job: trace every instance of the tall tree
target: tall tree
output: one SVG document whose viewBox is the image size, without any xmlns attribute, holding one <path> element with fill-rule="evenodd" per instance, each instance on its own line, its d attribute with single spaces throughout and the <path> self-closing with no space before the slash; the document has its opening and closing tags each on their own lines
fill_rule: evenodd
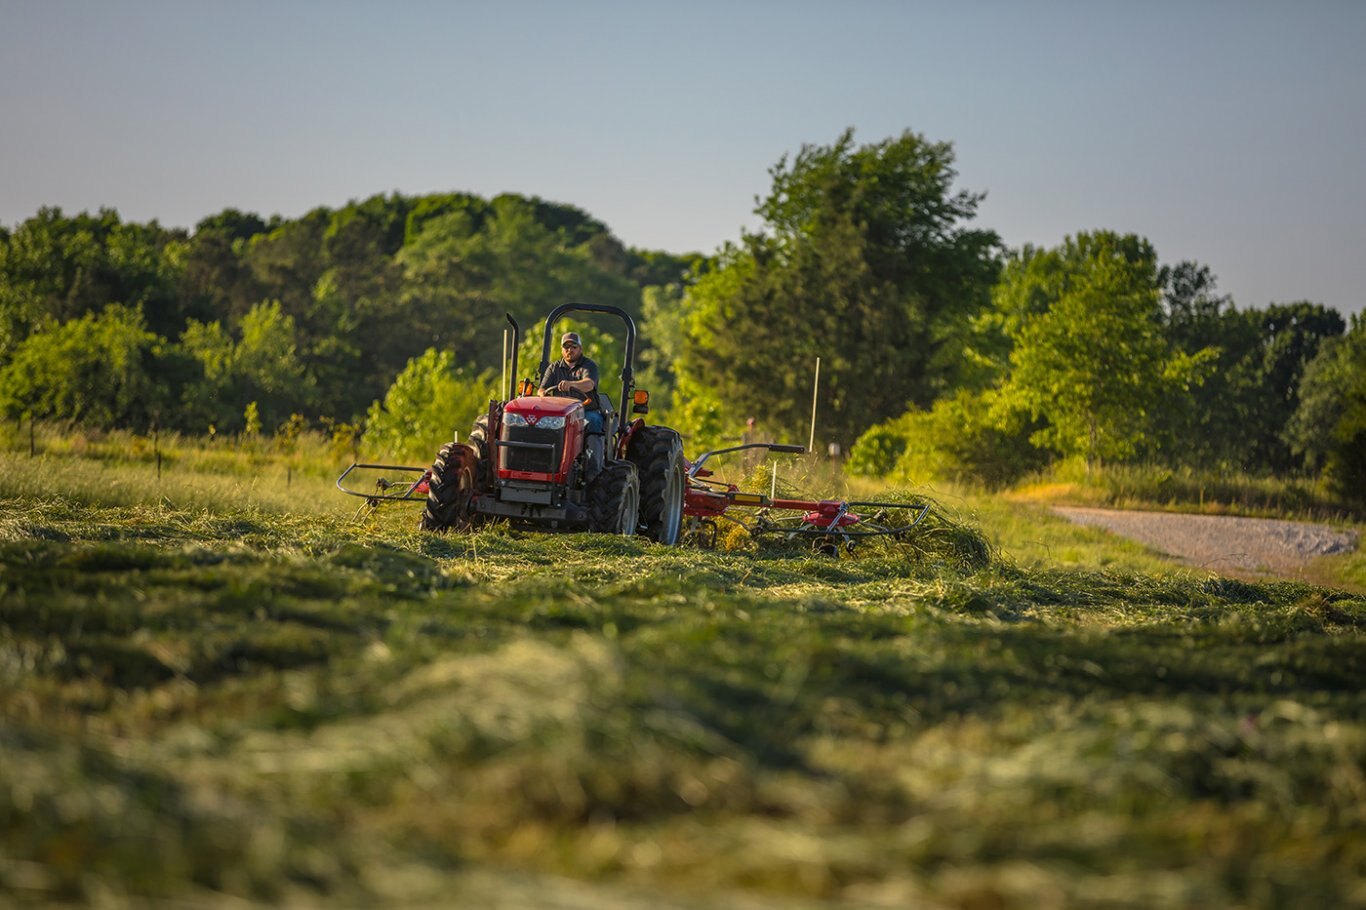
<svg viewBox="0 0 1366 910">
<path fill-rule="evenodd" d="M 851 129 L 830 146 L 805 145 L 792 161 L 784 157 L 770 172 L 773 188 L 755 209 L 765 226 L 722 253 L 713 269 L 691 288 L 689 337 L 679 361 L 680 389 L 708 388 L 717 410 L 730 413 L 738 423 L 751 415 L 761 416 L 769 428 L 796 435 L 809 417 L 810 372 L 818 355 L 823 359 L 820 411 L 824 439 L 849 445 L 866 427 L 913 404 L 927 404 L 957 381 L 957 355 L 972 316 L 985 305 L 997 270 L 998 235 L 964 226 L 974 217 L 982 195 L 954 190 L 953 150 L 949 143 L 933 143 L 911 132 L 873 144 L 856 147 Z"/>
<path fill-rule="evenodd" d="M 259 216 L 230 208 L 201 220 L 190 237 L 185 255 L 180 291 L 191 317 L 200 322 L 239 318 L 266 295 L 245 260 L 245 247 L 252 238 L 267 232 L 267 225 Z"/>
<path fill-rule="evenodd" d="M 1323 341 L 1343 334 L 1346 324 L 1339 313 L 1320 304 L 1302 301 L 1290 304 L 1274 304 L 1263 310 L 1250 312 L 1258 327 L 1260 344 L 1251 356 L 1257 387 L 1264 392 L 1258 403 L 1259 433 L 1253 442 L 1252 455 L 1256 463 L 1277 470 L 1294 468 L 1296 461 L 1285 439 L 1286 428 L 1298 408 L 1300 380 L 1308 363 L 1314 359 Z"/>
<path fill-rule="evenodd" d="M 1366 504 L 1366 316 L 1355 314 L 1350 330 L 1343 336 L 1326 338 L 1321 344 L 1315 357 L 1305 367 L 1299 383 L 1297 411 L 1287 426 L 1285 435 L 1293 451 L 1310 471 L 1323 472 L 1340 495 L 1359 504 Z"/>
<path fill-rule="evenodd" d="M 163 229 L 154 221 L 147 224 L 124 224 L 114 210 L 104 209 L 94 216 L 84 213 L 69 218 L 56 208 L 45 208 L 16 228 L 0 246 L 0 362 L 4 361 L 28 334 L 46 325 L 58 324 L 103 310 L 111 304 L 142 308 L 148 325 L 154 332 L 176 334 L 183 328 L 187 315 L 177 291 L 185 241 L 184 232 Z"/>
<path fill-rule="evenodd" d="M 1084 456 L 1089 467 L 1101 461 L 1127 458 L 1135 454 L 1153 428 L 1155 415 L 1173 393 L 1201 380 L 1215 352 L 1207 349 L 1192 356 L 1171 350 L 1161 331 L 1157 261 L 1150 245 L 1135 236 L 1098 232 L 1067 239 L 1061 249 L 1044 255 L 1041 265 L 1051 260 L 1054 266 L 1040 269 L 1052 279 L 1042 293 L 1048 307 L 1041 313 L 1022 314 L 1010 323 L 1014 343 L 1007 392 L 1049 424 L 1034 435 L 1036 440 L 1065 454 Z"/>
<path fill-rule="evenodd" d="M 1161 270 L 1159 277 L 1162 293 L 1161 323 L 1167 340 L 1176 350 L 1192 355 L 1209 348 L 1218 352 L 1203 384 L 1190 388 L 1190 394 L 1177 397 L 1156 416 L 1155 441 L 1164 459 L 1171 463 L 1207 467 L 1252 468 L 1256 441 L 1262 433 L 1261 400 L 1265 394 L 1255 353 L 1260 345 L 1258 322 L 1247 313 L 1238 311 L 1230 297 L 1217 293 L 1217 280 L 1208 267 L 1188 261 Z"/>
</svg>

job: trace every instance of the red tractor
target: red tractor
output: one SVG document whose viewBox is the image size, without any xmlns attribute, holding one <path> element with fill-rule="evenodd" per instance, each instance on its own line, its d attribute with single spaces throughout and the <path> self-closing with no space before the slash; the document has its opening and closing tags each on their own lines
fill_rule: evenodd
<svg viewBox="0 0 1366 910">
<path fill-rule="evenodd" d="M 688 468 L 679 434 L 668 427 L 646 426 L 641 414 L 648 412 L 648 392 L 635 390 L 633 366 L 637 333 L 633 319 L 618 307 L 566 303 L 546 317 L 539 379 L 550 365 L 555 325 L 566 314 L 581 312 L 607 314 L 621 319 L 626 331 L 619 410 L 609 396 L 598 389 L 597 402 L 603 414 L 603 434 L 590 434 L 583 403 L 571 398 L 536 395 L 533 379 L 523 380 L 519 397 L 491 402 L 488 413 L 477 418 L 466 441 L 442 445 L 429 471 L 398 498 L 411 498 L 425 490 L 426 501 L 419 525 L 425 530 L 440 532 L 474 526 L 489 518 L 503 518 L 515 525 L 554 530 L 582 530 L 630 535 L 640 532 L 662 544 L 677 544 L 682 524 Z M 516 378 L 519 326 L 509 315 L 513 331 L 511 376 Z"/>
<path fill-rule="evenodd" d="M 369 506 L 398 501 L 423 504 L 420 528 L 436 532 L 471 528 L 493 518 L 540 530 L 587 531 L 632 535 L 639 532 L 664 545 L 679 544 L 681 535 L 706 547 L 716 543 L 719 520 L 743 526 L 751 536 L 809 541 L 816 550 L 833 555 L 867 537 L 902 539 L 915 532 L 930 510 L 926 503 L 789 499 L 740 491 L 736 485 L 714 480 L 704 464 L 715 456 L 746 450 L 801 454 L 803 446 L 754 443 L 703 453 L 694 463 L 686 460 L 679 434 L 671 428 L 646 425 L 640 415 L 648 412 L 648 393 L 634 388 L 635 323 L 625 311 L 611 306 L 565 304 L 547 315 L 537 381 L 523 379 L 518 396 L 490 402 L 488 412 L 478 417 L 466 441 L 443 444 L 430 468 L 356 463 L 346 469 L 336 483 L 343 493 L 364 498 Z M 619 317 L 626 329 L 619 411 L 601 389 L 595 394 L 604 418 L 602 434 L 590 433 L 583 402 L 571 398 L 535 395 L 536 384 L 550 366 L 555 325 L 565 315 L 578 311 Z M 347 487 L 347 476 L 360 469 L 416 474 L 418 479 L 404 482 L 380 476 L 372 493 Z M 520 329 L 510 315 L 513 341 L 510 374 L 515 382 Z"/>
</svg>

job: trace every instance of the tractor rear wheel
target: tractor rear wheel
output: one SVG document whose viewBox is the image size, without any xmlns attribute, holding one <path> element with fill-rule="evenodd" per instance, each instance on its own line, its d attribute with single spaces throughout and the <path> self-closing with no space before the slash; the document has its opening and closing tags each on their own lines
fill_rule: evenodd
<svg viewBox="0 0 1366 910">
<path fill-rule="evenodd" d="M 677 545 L 682 525 L 686 487 L 686 466 L 681 439 L 675 431 L 661 427 L 642 427 L 632 438 L 626 458 L 637 467 L 640 485 L 640 521 L 648 538 L 665 545 Z"/>
<path fill-rule="evenodd" d="M 428 484 L 428 497 L 419 525 L 422 530 L 442 533 L 450 529 L 465 530 L 470 526 L 473 517 L 469 507 L 471 499 L 475 492 L 475 476 L 477 457 L 472 447 L 455 443 L 447 443 L 439 451 L 434 461 Z"/>
<path fill-rule="evenodd" d="M 591 531 L 634 537 L 639 520 L 640 490 L 635 466 L 629 462 L 618 461 L 607 464 L 589 485 L 587 492 Z"/>
</svg>

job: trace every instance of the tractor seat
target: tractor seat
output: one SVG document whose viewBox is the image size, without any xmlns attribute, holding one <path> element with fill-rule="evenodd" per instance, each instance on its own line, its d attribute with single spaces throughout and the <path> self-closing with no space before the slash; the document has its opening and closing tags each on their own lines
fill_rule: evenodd
<svg viewBox="0 0 1366 910">
<path fill-rule="evenodd" d="M 603 417 L 604 427 L 611 427 L 615 417 L 611 400 L 607 394 L 602 392 L 598 392 L 598 405 Z"/>
</svg>

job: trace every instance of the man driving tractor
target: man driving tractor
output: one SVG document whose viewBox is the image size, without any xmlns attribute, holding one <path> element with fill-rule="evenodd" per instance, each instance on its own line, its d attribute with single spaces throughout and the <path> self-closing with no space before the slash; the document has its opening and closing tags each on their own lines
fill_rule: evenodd
<svg viewBox="0 0 1366 910">
<path fill-rule="evenodd" d="M 580 335 L 575 332 L 565 332 L 561 338 L 562 360 L 549 365 L 540 384 L 540 395 L 575 398 L 583 402 L 589 450 L 592 460 L 591 472 L 603 466 L 604 424 L 597 393 L 599 371 L 595 362 L 583 354 Z"/>
</svg>

